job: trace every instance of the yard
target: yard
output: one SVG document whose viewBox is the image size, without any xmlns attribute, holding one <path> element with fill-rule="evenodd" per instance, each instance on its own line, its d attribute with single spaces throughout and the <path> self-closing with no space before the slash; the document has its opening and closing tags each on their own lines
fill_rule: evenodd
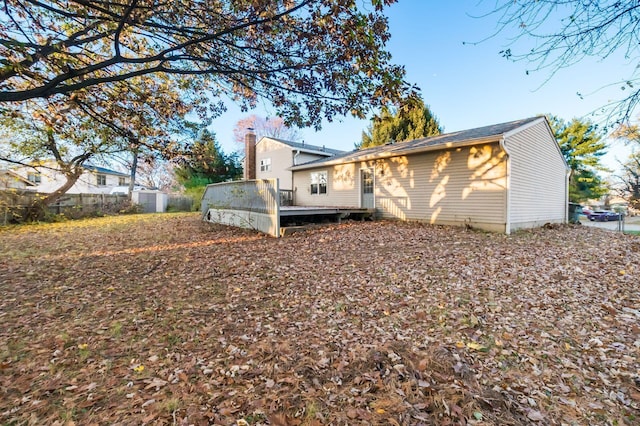
<svg viewBox="0 0 640 426">
<path fill-rule="evenodd" d="M 639 424 L 640 416 L 640 238 L 583 226 L 563 226 L 506 236 L 454 228 L 387 222 L 348 223 L 317 228 L 281 239 L 201 222 L 197 214 L 166 214 L 108 218 L 0 229 L 0 425 L 29 424 L 325 425 L 368 424 L 400 425 Z"/>
</svg>

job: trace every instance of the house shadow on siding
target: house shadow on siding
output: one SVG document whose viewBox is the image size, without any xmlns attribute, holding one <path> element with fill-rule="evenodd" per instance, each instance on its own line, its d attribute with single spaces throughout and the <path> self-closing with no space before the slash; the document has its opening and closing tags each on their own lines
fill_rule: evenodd
<svg viewBox="0 0 640 426">
<path fill-rule="evenodd" d="M 436 152 L 396 157 L 368 162 L 367 166 L 376 168 L 376 205 L 381 211 L 383 217 L 390 217 L 405 220 L 419 220 L 434 224 L 493 223 L 497 225 L 506 223 L 506 201 L 507 179 L 506 154 L 497 143 L 494 143 Z"/>
</svg>

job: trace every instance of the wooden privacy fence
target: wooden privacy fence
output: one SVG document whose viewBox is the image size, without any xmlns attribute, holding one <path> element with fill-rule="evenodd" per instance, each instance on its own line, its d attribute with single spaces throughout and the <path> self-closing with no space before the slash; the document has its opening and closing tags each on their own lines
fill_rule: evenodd
<svg viewBox="0 0 640 426">
<path fill-rule="evenodd" d="M 262 179 L 260 180 L 251 180 L 227 182 L 208 185 L 201 200 L 201 208 L 204 219 L 212 222 L 258 230 L 279 238 L 280 226 L 280 195 L 278 179 Z"/>
<path fill-rule="evenodd" d="M 194 204 L 194 200 L 192 197 L 183 195 L 169 194 L 167 211 L 183 211 L 188 212 L 192 210 Z"/>
<path fill-rule="evenodd" d="M 40 212 L 43 214 L 62 214 L 73 219 L 98 213 L 115 213 L 127 207 L 129 203 L 127 195 L 117 194 L 65 194 L 55 204 L 48 206 L 48 212 Z M 0 225 L 6 225 L 9 223 L 24 221 L 29 213 L 29 209 L 36 204 L 38 200 L 43 198 L 49 194 L 44 194 L 28 191 L 11 189 L 0 191 Z"/>
</svg>

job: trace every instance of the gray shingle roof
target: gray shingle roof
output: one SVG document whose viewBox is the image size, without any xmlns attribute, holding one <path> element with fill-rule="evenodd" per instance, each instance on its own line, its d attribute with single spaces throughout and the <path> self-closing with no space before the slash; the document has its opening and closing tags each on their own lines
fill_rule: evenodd
<svg viewBox="0 0 640 426">
<path fill-rule="evenodd" d="M 440 146 L 457 145 L 462 143 L 485 139 L 494 138 L 498 140 L 505 134 L 510 132 L 520 127 L 538 120 L 544 120 L 544 117 L 532 117 L 530 118 L 449 133 L 418 139 L 351 151 L 338 156 L 317 160 L 292 167 L 291 170 L 301 169 L 329 164 L 347 163 L 365 160 L 388 157 L 431 150 Z"/>
<path fill-rule="evenodd" d="M 332 156 L 337 155 L 344 154 L 345 151 L 328 148 L 324 146 L 319 146 L 302 143 L 295 142 L 281 139 L 273 137 L 265 137 L 287 145 L 294 148 L 307 151 L 311 151 L 321 153 L 325 153 Z"/>
<path fill-rule="evenodd" d="M 86 165 L 83 167 L 87 170 L 92 171 L 99 173 L 109 174 L 114 175 L 126 177 L 130 175 L 128 174 L 108 169 L 103 167 L 91 165 Z"/>
</svg>

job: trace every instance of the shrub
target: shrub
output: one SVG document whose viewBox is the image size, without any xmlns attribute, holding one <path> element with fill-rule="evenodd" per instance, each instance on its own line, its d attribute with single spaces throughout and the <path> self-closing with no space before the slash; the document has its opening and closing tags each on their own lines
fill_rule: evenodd
<svg viewBox="0 0 640 426">
<path fill-rule="evenodd" d="M 201 205 L 201 200 L 205 190 L 207 186 L 196 186 L 198 187 L 193 187 L 185 189 L 185 195 L 189 197 L 194 201 L 191 207 L 191 211 L 200 211 Z"/>
<path fill-rule="evenodd" d="M 127 201 L 122 203 L 118 212 L 120 214 L 139 214 L 144 212 L 144 209 L 142 205 L 134 203 L 128 200 Z"/>
</svg>

